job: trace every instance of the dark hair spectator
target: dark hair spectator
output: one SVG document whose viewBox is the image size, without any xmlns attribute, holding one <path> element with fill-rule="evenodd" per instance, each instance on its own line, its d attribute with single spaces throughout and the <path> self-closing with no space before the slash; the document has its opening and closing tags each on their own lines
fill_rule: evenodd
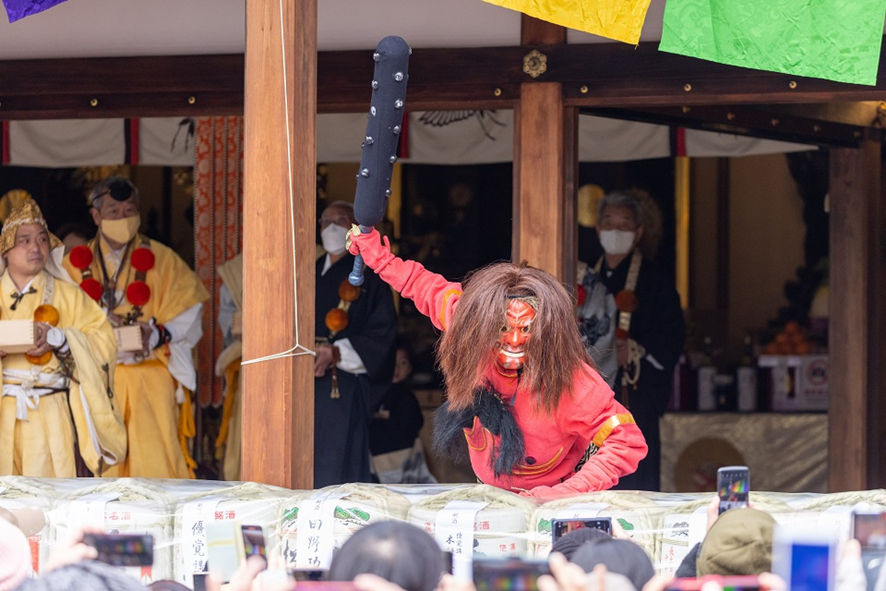
<svg viewBox="0 0 886 591">
<path fill-rule="evenodd" d="M 145 587 L 135 579 L 118 568 L 94 561 L 82 561 L 41 575 L 39 578 L 25 581 L 17 590 L 21 591 L 144 591 Z"/>
<path fill-rule="evenodd" d="M 592 540 L 582 545 L 574 554 L 572 562 L 580 566 L 587 572 L 591 573 L 598 564 L 603 564 L 609 572 L 623 575 L 629 579 L 636 589 L 641 589 L 655 574 L 654 568 L 650 559 L 644 550 L 638 545 L 630 541 L 607 537 Z"/>
<path fill-rule="evenodd" d="M 330 581 L 351 581 L 358 575 L 366 573 L 377 575 L 407 591 L 434 591 L 445 569 L 441 550 L 432 537 L 414 525 L 395 521 L 387 521 L 373 524 L 355 533 L 333 557 L 328 576 Z"/>
<path fill-rule="evenodd" d="M 572 531 L 562 536 L 552 545 L 551 552 L 558 552 L 564 555 L 570 561 L 581 546 L 593 540 L 611 537 L 607 533 L 595 528 L 581 528 Z"/>
</svg>

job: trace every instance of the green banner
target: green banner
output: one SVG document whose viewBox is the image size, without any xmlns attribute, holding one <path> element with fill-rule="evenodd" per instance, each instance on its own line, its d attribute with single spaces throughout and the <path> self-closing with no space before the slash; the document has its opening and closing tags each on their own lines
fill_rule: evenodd
<svg viewBox="0 0 886 591">
<path fill-rule="evenodd" d="M 875 85 L 886 13 L 886 0 L 666 0 L 660 50 L 730 65 L 858 84 Z"/>
</svg>

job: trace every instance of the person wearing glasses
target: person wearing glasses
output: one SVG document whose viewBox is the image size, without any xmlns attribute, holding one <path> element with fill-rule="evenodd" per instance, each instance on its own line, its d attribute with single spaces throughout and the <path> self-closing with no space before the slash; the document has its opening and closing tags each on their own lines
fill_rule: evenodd
<svg viewBox="0 0 886 591">
<path fill-rule="evenodd" d="M 314 488 L 336 484 L 371 481 L 369 438 L 370 409 L 380 403 L 391 386 L 395 361 L 396 317 L 391 289 L 372 272 L 367 269 L 363 286 L 351 286 L 348 279 L 355 257 L 347 252 L 345 243 L 348 230 L 354 222 L 353 205 L 339 200 L 324 209 L 319 220 L 319 234 L 326 254 L 318 258 L 316 266 L 316 325 L 314 459 Z"/>
</svg>

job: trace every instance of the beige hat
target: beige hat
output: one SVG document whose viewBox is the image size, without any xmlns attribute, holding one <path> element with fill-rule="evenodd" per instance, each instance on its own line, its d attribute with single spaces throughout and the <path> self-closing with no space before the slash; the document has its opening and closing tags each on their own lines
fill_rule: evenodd
<svg viewBox="0 0 886 591">
<path fill-rule="evenodd" d="M 770 571 L 772 562 L 772 541 L 775 522 L 772 516 L 765 512 L 750 508 L 742 508 L 726 511 L 715 521 L 701 545 L 697 562 L 697 576 L 712 575 L 756 575 Z"/>
</svg>

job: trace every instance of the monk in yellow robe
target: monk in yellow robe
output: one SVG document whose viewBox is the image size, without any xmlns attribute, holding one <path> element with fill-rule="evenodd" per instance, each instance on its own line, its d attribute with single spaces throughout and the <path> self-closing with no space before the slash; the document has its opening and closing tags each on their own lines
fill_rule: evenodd
<svg viewBox="0 0 886 591">
<path fill-rule="evenodd" d="M 113 368 L 117 352 L 113 332 L 103 311 L 70 278 L 60 265 L 64 248 L 56 237 L 49 233 L 45 220 L 36 204 L 29 200 L 7 217 L 0 238 L 0 320 L 34 320 L 36 341 L 33 348 L 25 353 L 0 352 L 0 370 L 2 374 L 2 398 L 0 402 L 0 474 L 39 477 L 76 477 L 75 440 L 87 467 L 98 476 L 124 459 L 128 447 L 118 402 L 113 393 Z"/>
<path fill-rule="evenodd" d="M 222 460 L 221 478 L 225 480 L 240 480 L 241 454 L 242 412 L 241 364 L 242 360 L 242 324 L 242 299 L 242 255 L 238 255 L 216 268 L 223 283 L 220 289 L 220 301 L 218 321 L 224 340 L 225 349 L 219 354 L 216 364 L 216 375 L 225 378 L 225 389 L 222 422 L 219 435 L 216 441 L 216 458 Z"/>
<path fill-rule="evenodd" d="M 115 389 L 129 437 L 129 453 L 126 460 L 109 471 L 109 475 L 157 478 L 193 478 L 194 463 L 188 451 L 188 438 L 194 435 L 190 394 L 196 387 L 196 372 L 193 359 L 193 348 L 202 336 L 202 302 L 210 297 L 197 276 L 176 253 L 164 245 L 138 234 L 140 224 L 138 189 L 126 179 L 111 176 L 99 182 L 90 193 L 91 214 L 100 231 L 86 247 L 75 248 L 65 257 L 65 265 L 71 276 L 101 304 L 114 327 L 139 326 L 142 346 L 135 350 L 120 350 L 117 357 Z"/>
</svg>

